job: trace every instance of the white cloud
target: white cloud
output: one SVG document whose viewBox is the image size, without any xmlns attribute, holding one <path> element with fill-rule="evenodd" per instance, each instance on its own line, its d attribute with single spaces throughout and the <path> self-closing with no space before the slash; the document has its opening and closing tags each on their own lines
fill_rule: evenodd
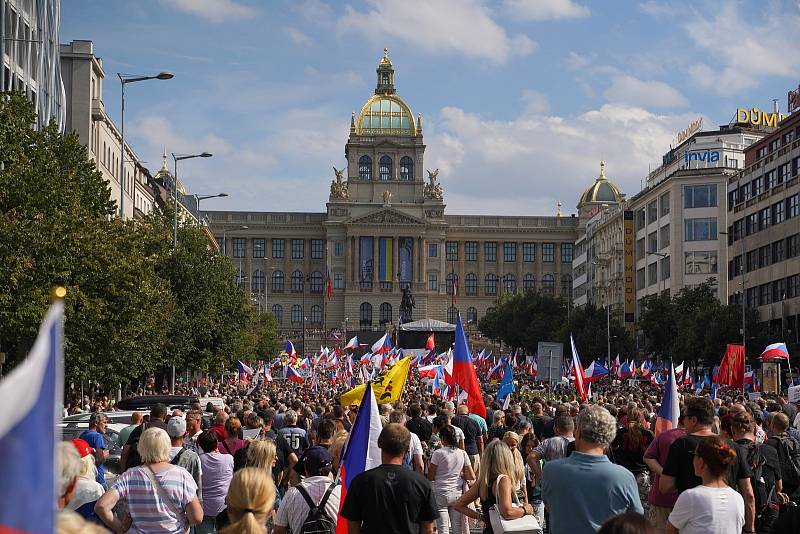
<svg viewBox="0 0 800 534">
<path fill-rule="evenodd" d="M 674 6 L 667 2 L 653 0 L 649 0 L 644 2 L 639 3 L 637 7 L 639 11 L 654 17 L 659 17 L 670 16 L 674 14 L 676 9 Z"/>
<path fill-rule="evenodd" d="M 589 8 L 572 0 L 504 0 L 504 7 L 508 13 L 518 19 L 542 21 L 547 20 L 579 18 L 589 16 L 591 12 Z"/>
<path fill-rule="evenodd" d="M 368 0 L 369 8 L 365 11 L 359 11 L 348 5 L 345 14 L 337 21 L 337 30 L 340 35 L 361 33 L 378 46 L 387 46 L 393 41 L 402 41 L 409 45 L 419 47 L 429 53 L 451 54 L 456 53 L 473 58 L 485 59 L 498 63 L 505 63 L 511 56 L 529 54 L 535 49 L 536 43 L 525 35 L 510 36 L 491 16 L 489 9 L 477 0 L 405 0 L 401 2 L 390 0 Z"/>
<path fill-rule="evenodd" d="M 567 57 L 567 63 L 572 69 L 576 70 L 580 70 L 590 65 L 590 59 L 586 56 L 573 51 L 571 51 Z"/>
<path fill-rule="evenodd" d="M 285 28 L 285 32 L 289 38 L 295 45 L 302 46 L 310 46 L 313 44 L 313 40 L 307 35 L 301 31 L 295 28 L 291 27 Z"/>
<path fill-rule="evenodd" d="M 523 114 L 510 121 L 491 120 L 456 107 L 444 107 L 428 128 L 426 159 L 430 168 L 439 167 L 449 213 L 538 214 L 554 214 L 557 201 L 562 201 L 564 214 L 572 212 L 580 194 L 598 176 L 600 159 L 607 161 L 607 175 L 629 195 L 638 193 L 640 181 L 668 148 L 670 140 L 687 123 L 696 118 L 695 114 L 656 114 L 636 106 L 607 103 L 600 108 L 574 116 L 530 115 Z"/>
<path fill-rule="evenodd" d="M 521 99 L 525 105 L 524 112 L 526 114 L 542 114 L 550 110 L 549 101 L 546 95 L 538 91 L 532 90 L 524 90 Z"/>
<path fill-rule="evenodd" d="M 726 3 L 719 6 L 714 17 L 703 14 L 689 18 L 690 22 L 685 25 L 686 32 L 696 45 L 718 60 L 719 68 L 715 68 L 704 62 L 697 62 L 687 70 L 691 78 L 697 85 L 723 95 L 733 94 L 758 86 L 762 77 L 769 76 L 796 78 L 800 73 L 800 55 L 791 52 L 795 47 L 797 33 L 800 29 L 800 16 L 796 13 L 780 12 L 780 3 L 765 3 L 759 6 L 759 16 L 754 20 L 741 20 L 736 3 Z"/>
<path fill-rule="evenodd" d="M 220 23 L 226 20 L 236 19 L 240 19 L 252 16 L 256 13 L 256 9 L 235 0 L 162 0 L 162 2 L 173 7 L 178 10 L 200 17 L 214 23 Z"/>
<path fill-rule="evenodd" d="M 612 84 L 603 94 L 609 102 L 618 102 L 650 108 L 663 108 L 684 107 L 688 105 L 687 99 L 677 90 L 664 82 L 654 81 L 644 81 L 628 75 L 623 75 L 614 79 Z"/>
</svg>

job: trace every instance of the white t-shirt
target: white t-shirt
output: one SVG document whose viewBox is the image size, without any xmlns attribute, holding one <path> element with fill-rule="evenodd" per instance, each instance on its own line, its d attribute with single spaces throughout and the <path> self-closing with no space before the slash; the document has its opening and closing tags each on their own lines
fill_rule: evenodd
<svg viewBox="0 0 800 534">
<path fill-rule="evenodd" d="M 437 466 L 436 475 L 432 484 L 434 493 L 438 494 L 446 492 L 451 492 L 461 490 L 461 485 L 460 476 L 465 464 L 469 464 L 469 458 L 464 450 L 456 447 L 443 447 L 433 452 L 430 463 Z"/>
<path fill-rule="evenodd" d="M 292 487 L 287 492 L 280 504 L 275 521 L 275 525 L 286 527 L 292 532 L 300 532 L 301 528 L 307 517 L 309 510 L 308 504 L 296 488 Z M 333 482 L 328 477 L 315 476 L 305 478 L 301 484 L 307 492 L 314 503 L 319 504 L 327 489 Z M 325 510 L 330 518 L 336 521 L 339 509 L 341 490 L 341 484 L 337 484 L 326 502 Z"/>
<path fill-rule="evenodd" d="M 416 434 L 412 432 L 411 435 L 411 440 L 409 449 L 412 459 L 414 455 L 423 455 L 423 451 L 420 439 Z"/>
<path fill-rule="evenodd" d="M 679 496 L 673 509 L 668 518 L 669 522 L 683 534 L 725 534 L 741 532 L 744 524 L 744 502 L 742 496 L 730 487 L 716 488 L 701 485 L 684 491 Z"/>
</svg>

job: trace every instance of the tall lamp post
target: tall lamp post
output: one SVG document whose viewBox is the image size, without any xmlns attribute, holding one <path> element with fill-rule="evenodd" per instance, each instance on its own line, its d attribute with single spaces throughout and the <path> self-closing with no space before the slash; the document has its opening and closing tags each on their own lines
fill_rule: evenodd
<svg viewBox="0 0 800 534">
<path fill-rule="evenodd" d="M 173 78 L 174 74 L 164 71 L 154 76 L 145 76 L 117 73 L 117 75 L 121 83 L 121 117 L 120 121 L 121 139 L 120 174 L 119 180 L 120 186 L 120 203 L 119 207 L 120 219 L 124 219 L 125 169 L 125 141 L 124 124 L 125 102 L 125 84 L 149 80 L 168 80 Z"/>
<path fill-rule="evenodd" d="M 647 255 L 653 255 L 661 258 L 662 260 L 668 257 L 668 254 L 654 251 L 645 251 L 646 256 Z M 660 296 L 662 292 L 661 287 L 661 281 L 663 280 L 659 280 L 659 296 Z M 660 278 L 663 279 L 663 271 Z M 658 274 L 658 269 L 657 271 L 657 276 Z"/>
<path fill-rule="evenodd" d="M 611 362 L 610 356 L 611 354 L 611 345 L 610 322 L 610 301 L 609 297 L 610 287 L 610 281 L 606 285 L 604 293 L 605 293 L 605 303 L 607 319 L 607 362 Z M 601 262 L 606 264 L 609 260 L 601 260 L 596 257 L 590 262 L 597 267 Z"/>
<path fill-rule="evenodd" d="M 738 237 L 741 244 L 741 306 L 742 324 L 741 328 L 742 334 L 742 340 L 743 350 L 745 350 L 745 358 L 746 356 L 746 309 L 745 278 L 747 267 L 745 249 L 745 224 L 746 217 L 742 217 L 742 234 Z M 733 232 L 729 235 L 732 243 L 735 238 L 737 233 Z M 718 232 L 718 234 L 728 236 L 730 232 Z"/>
<path fill-rule="evenodd" d="M 174 189 L 174 204 L 173 239 L 173 250 L 176 251 L 177 241 L 178 211 L 178 193 L 177 189 L 178 181 L 178 161 L 179 161 L 201 157 L 202 158 L 207 158 L 212 157 L 212 154 L 207 152 L 201 152 L 203 153 L 193 155 L 179 154 L 171 153 L 174 161 Z M 204 196 L 204 198 L 210 198 L 214 196 L 227 196 L 227 193 L 218 195 Z M 198 198 L 198 204 L 200 199 Z"/>
</svg>

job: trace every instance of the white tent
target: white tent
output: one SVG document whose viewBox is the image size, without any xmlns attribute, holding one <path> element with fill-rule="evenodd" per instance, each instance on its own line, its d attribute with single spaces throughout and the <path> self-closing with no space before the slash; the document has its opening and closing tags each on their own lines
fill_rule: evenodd
<svg viewBox="0 0 800 534">
<path fill-rule="evenodd" d="M 455 332 L 455 325 L 445 322 L 433 319 L 422 319 L 419 320 L 403 324 L 399 327 L 400 331 L 415 332 Z"/>
</svg>

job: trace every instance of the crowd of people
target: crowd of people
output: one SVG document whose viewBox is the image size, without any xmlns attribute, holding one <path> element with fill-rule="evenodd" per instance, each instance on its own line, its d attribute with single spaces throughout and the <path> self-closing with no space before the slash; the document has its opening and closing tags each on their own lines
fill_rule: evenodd
<svg viewBox="0 0 800 534">
<path fill-rule="evenodd" d="M 60 443 L 59 532 L 287 533 L 334 532 L 343 520 L 349 532 L 501 533 L 502 521 L 521 522 L 532 516 L 545 533 L 800 533 L 800 441 L 798 407 L 780 396 L 752 401 L 735 390 L 715 398 L 688 391 L 681 396 L 679 427 L 654 433 L 661 392 L 649 384 L 633 385 L 596 381 L 592 397 L 582 401 L 568 385 L 551 388 L 522 376 L 505 409 L 491 394 L 497 385 L 484 383 L 486 416 L 471 413 L 465 404 L 434 396 L 412 369 L 400 402 L 379 405 L 381 465 L 356 476 L 345 493 L 338 475 L 344 448 L 359 409 L 336 402 L 344 386 L 321 381 L 315 392 L 306 384 L 277 380 L 258 386 L 207 382 L 204 393 L 224 398 L 224 406 L 197 403 L 183 411 L 156 404 L 148 413 L 132 413 L 130 425 L 118 434 L 123 472 L 108 484 L 102 467 L 107 457 L 104 429 L 114 404 L 101 396 L 94 402 L 79 398 L 71 403 L 70 411 L 91 410 L 89 429 L 78 439 Z"/>
</svg>

